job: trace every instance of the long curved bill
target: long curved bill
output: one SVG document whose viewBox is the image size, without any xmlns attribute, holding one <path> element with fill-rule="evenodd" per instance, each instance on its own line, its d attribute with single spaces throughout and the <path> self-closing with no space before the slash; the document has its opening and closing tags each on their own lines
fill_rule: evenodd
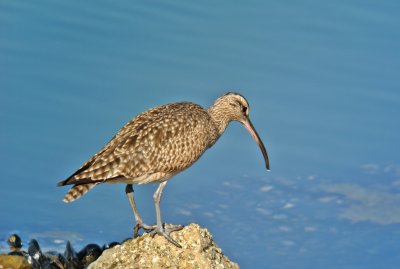
<svg viewBox="0 0 400 269">
<path fill-rule="evenodd" d="M 270 170 L 270 167 L 268 155 L 263 143 L 258 134 L 256 130 L 248 117 L 247 117 L 241 122 L 249 132 L 253 138 L 260 148 L 262 152 L 267 170 Z"/>
</svg>

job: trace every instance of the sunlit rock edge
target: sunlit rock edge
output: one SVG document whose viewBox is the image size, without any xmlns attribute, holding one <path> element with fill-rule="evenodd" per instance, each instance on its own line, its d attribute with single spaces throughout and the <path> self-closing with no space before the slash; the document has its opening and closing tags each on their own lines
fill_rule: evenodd
<svg viewBox="0 0 400 269">
<path fill-rule="evenodd" d="M 179 248 L 167 241 L 164 237 L 157 235 L 153 237 L 146 233 L 138 238 L 126 241 L 121 245 L 116 246 L 103 252 L 103 254 L 94 262 L 90 264 L 89 269 L 124 268 L 220 268 L 239 268 L 238 264 L 230 261 L 212 239 L 212 236 L 208 230 L 196 224 L 191 224 L 178 231 L 171 233 L 171 237 L 179 243 L 183 248 Z"/>
</svg>

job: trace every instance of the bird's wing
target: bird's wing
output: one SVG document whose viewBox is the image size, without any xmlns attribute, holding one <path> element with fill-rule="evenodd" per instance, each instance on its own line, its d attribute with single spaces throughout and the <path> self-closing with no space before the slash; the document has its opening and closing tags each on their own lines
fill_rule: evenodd
<svg viewBox="0 0 400 269">
<path fill-rule="evenodd" d="M 207 147 L 209 114 L 199 106 L 192 103 L 175 103 L 150 109 L 137 116 L 125 125 L 109 143 L 88 161 L 74 174 L 59 185 L 74 184 L 84 184 L 94 182 L 100 182 L 121 177 L 128 178 L 134 178 L 159 172 L 169 173 L 182 170 L 189 166 L 198 159 Z"/>
</svg>

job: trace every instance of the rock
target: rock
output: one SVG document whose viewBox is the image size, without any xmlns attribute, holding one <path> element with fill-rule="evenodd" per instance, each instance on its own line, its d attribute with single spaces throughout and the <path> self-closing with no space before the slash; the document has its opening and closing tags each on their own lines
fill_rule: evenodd
<svg viewBox="0 0 400 269">
<path fill-rule="evenodd" d="M 206 228 L 202 228 L 196 224 L 191 224 L 178 231 L 171 233 L 171 237 L 179 243 L 183 248 L 179 248 L 167 241 L 164 237 L 157 235 L 153 237 L 147 233 L 135 239 L 128 240 L 124 243 L 104 251 L 98 260 L 89 265 L 89 269 L 128 268 L 187 268 L 200 269 L 204 268 L 211 269 L 221 269 L 240 268 L 237 264 L 231 261 L 224 255 L 222 251 L 214 242 L 211 235 Z"/>
<path fill-rule="evenodd" d="M 29 269 L 31 268 L 28 262 L 25 258 L 21 256 L 7 255 L 0 255 L 0 269 Z"/>
</svg>

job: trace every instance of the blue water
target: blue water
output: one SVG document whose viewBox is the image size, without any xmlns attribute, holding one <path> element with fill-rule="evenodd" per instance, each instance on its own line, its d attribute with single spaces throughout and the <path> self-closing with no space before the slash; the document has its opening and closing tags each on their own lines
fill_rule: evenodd
<svg viewBox="0 0 400 269">
<path fill-rule="evenodd" d="M 272 171 L 266 172 L 260 151 L 240 123 L 232 123 L 218 142 L 191 168 L 175 177 L 167 185 L 161 205 L 165 222 L 185 224 L 195 222 L 207 227 L 226 254 L 245 268 L 397 268 L 400 261 L 400 163 L 399 150 L 400 80 L 400 3 L 396 1 L 235 1 L 117 1 L 4 1 L 0 3 L 0 241 L 0 252 L 7 252 L 6 239 L 11 232 L 18 232 L 26 245 L 30 238 L 37 238 L 44 248 L 62 250 L 66 240 L 71 240 L 77 249 L 90 242 L 102 244 L 111 241 L 120 241 L 132 235 L 133 217 L 122 185 L 101 185 L 71 205 L 60 202 L 68 188 L 57 188 L 55 183 L 66 178 L 99 149 L 133 116 L 153 106 L 183 100 L 196 102 L 206 107 L 226 91 L 236 90 L 249 100 L 252 121 L 263 139 L 270 157 Z M 156 185 L 135 187 L 136 200 L 143 218 L 150 224 L 155 219 L 152 198 Z"/>
</svg>

